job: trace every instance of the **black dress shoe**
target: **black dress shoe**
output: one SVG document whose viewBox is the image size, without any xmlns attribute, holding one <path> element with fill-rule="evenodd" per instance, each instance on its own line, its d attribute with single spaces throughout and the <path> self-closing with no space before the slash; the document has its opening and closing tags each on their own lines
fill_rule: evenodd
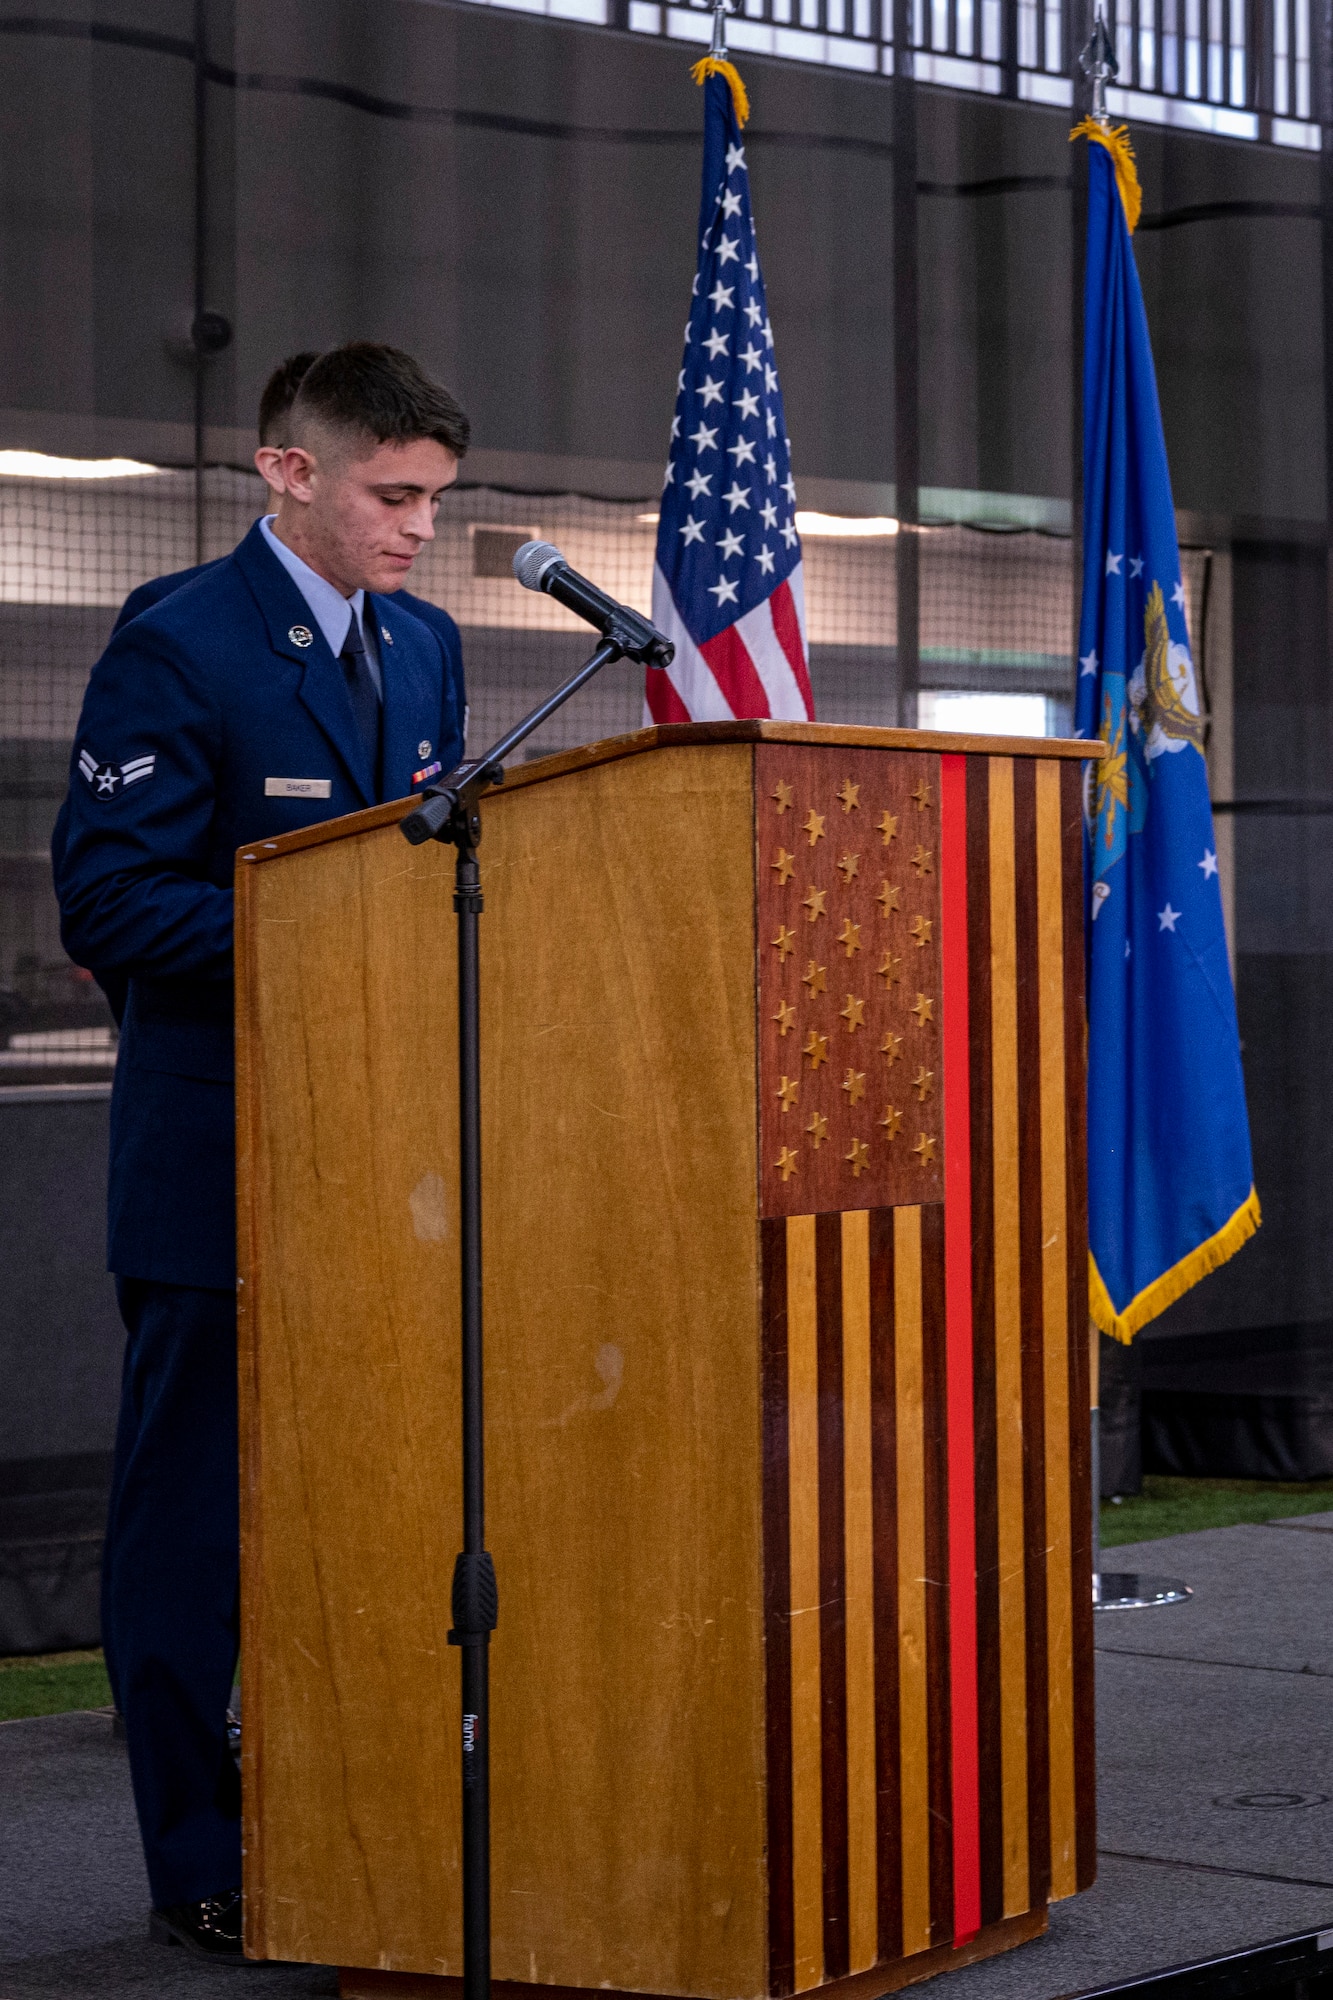
<svg viewBox="0 0 1333 2000">
<path fill-rule="evenodd" d="M 242 1948 L 242 1895 L 239 1889 L 196 1902 L 153 1911 L 150 1918 L 150 1937 L 158 1942 L 182 1946 L 216 1963 L 246 1964 Z"/>
</svg>

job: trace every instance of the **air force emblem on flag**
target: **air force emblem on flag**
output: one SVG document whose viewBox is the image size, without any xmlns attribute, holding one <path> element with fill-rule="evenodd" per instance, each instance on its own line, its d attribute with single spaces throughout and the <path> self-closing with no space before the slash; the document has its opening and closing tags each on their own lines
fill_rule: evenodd
<svg viewBox="0 0 1333 2000">
<path fill-rule="evenodd" d="M 86 748 L 79 752 L 78 768 L 93 794 L 98 798 L 112 799 L 129 786 L 152 777 L 155 767 L 155 754 L 150 754 L 138 757 L 121 764 L 99 763 Z"/>
</svg>

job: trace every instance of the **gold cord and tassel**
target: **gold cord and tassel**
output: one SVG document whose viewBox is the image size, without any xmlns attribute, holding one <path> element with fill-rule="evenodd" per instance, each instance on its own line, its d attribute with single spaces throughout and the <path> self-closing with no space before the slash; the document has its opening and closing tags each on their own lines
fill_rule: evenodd
<svg viewBox="0 0 1333 2000">
<path fill-rule="evenodd" d="M 1142 195 L 1129 130 L 1126 125 L 1111 126 L 1088 116 L 1070 132 L 1070 141 L 1083 137 L 1103 146 L 1111 156 L 1129 232 L 1133 234 L 1139 222 L 1142 206 Z"/>
<path fill-rule="evenodd" d="M 736 67 L 730 60 L 710 55 L 704 57 L 692 66 L 691 74 L 696 84 L 702 87 L 709 76 L 720 75 L 725 79 L 730 89 L 738 124 L 743 129 L 750 114 L 750 106 L 745 86 Z"/>
</svg>

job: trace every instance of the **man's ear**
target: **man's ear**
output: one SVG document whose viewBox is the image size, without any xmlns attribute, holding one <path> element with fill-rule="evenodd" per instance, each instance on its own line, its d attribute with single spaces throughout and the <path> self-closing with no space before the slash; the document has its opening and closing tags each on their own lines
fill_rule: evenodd
<svg viewBox="0 0 1333 2000">
<path fill-rule="evenodd" d="M 313 498 L 313 480 L 318 470 L 317 461 L 312 453 L 299 446 L 289 446 L 279 454 L 274 469 L 277 478 L 270 481 L 278 491 L 291 495 L 299 504 L 310 504 Z"/>
<path fill-rule="evenodd" d="M 261 445 L 254 455 L 254 462 L 257 470 L 275 496 L 281 496 L 286 490 L 281 471 L 282 448 Z"/>
</svg>

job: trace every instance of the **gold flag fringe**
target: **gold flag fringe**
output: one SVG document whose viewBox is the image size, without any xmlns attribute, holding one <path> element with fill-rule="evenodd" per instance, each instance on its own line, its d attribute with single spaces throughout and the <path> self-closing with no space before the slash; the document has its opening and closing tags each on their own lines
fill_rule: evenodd
<svg viewBox="0 0 1333 2000">
<path fill-rule="evenodd" d="M 1142 195 L 1128 126 L 1111 127 L 1089 117 L 1079 123 L 1069 134 L 1071 142 L 1081 136 L 1102 145 L 1111 155 L 1129 232 L 1133 234 L 1139 222 L 1142 206 Z"/>
<path fill-rule="evenodd" d="M 738 124 L 742 129 L 747 122 L 750 112 L 748 94 L 738 71 L 732 62 L 709 55 L 699 60 L 691 69 L 692 78 L 701 88 L 709 76 L 715 74 L 724 77 L 730 88 Z"/>
<path fill-rule="evenodd" d="M 1116 1312 L 1094 1257 L 1090 1256 L 1090 1314 L 1098 1328 L 1125 1345 L 1146 1325 L 1208 1273 L 1226 1263 L 1258 1229 L 1262 1219 L 1258 1194 L 1253 1185 L 1247 1198 L 1221 1229 L 1136 1296 L 1120 1314 Z"/>
</svg>

